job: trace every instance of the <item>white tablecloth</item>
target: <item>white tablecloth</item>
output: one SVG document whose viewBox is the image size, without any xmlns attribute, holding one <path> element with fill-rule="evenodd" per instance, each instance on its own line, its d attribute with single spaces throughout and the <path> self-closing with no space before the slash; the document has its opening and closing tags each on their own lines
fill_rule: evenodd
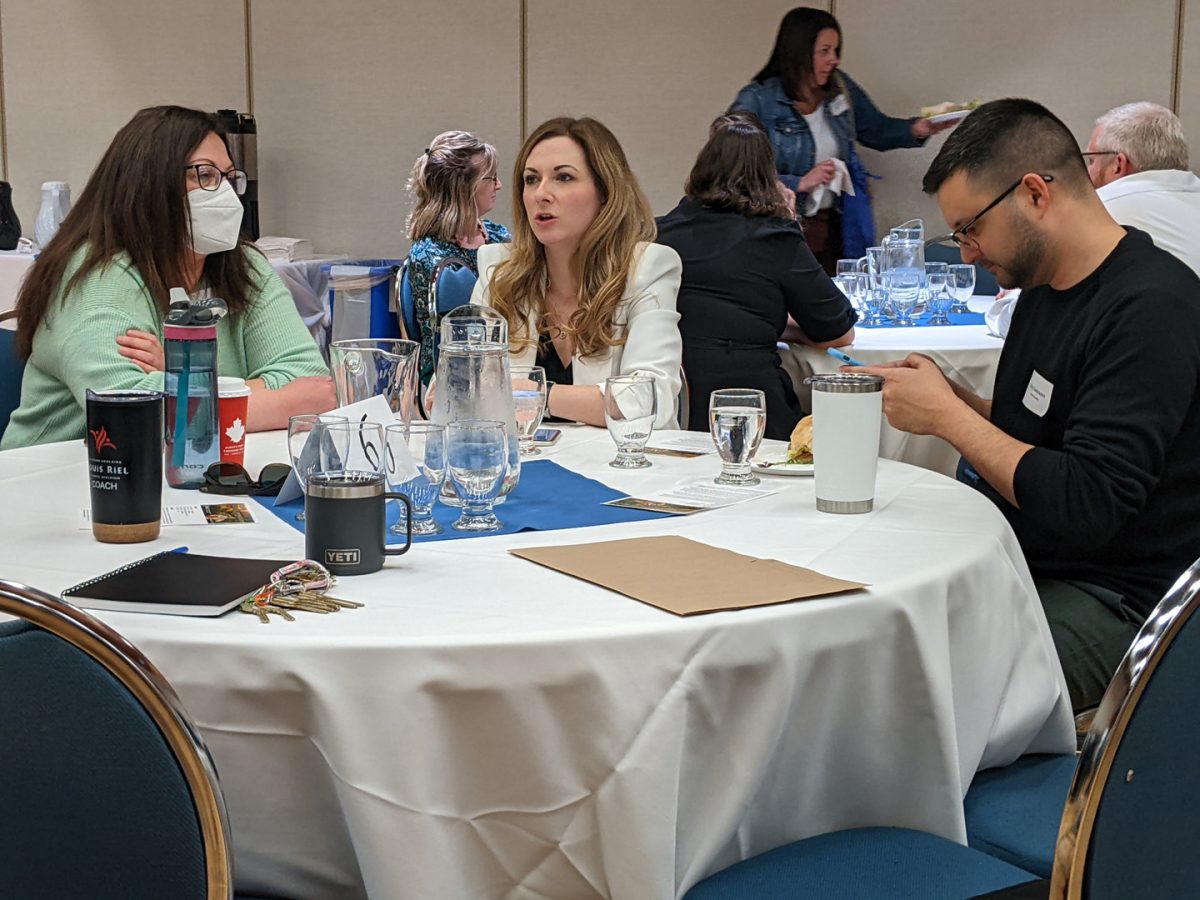
<svg viewBox="0 0 1200 900">
<path fill-rule="evenodd" d="M 855 343 L 840 349 L 864 363 L 875 364 L 902 358 L 912 352 L 921 352 L 935 360 L 948 377 L 969 387 L 984 398 L 990 398 L 1003 341 L 988 333 L 986 326 L 982 325 L 857 328 Z M 894 429 L 885 421 L 882 428 L 880 452 L 886 458 L 898 460 L 953 476 L 959 457 L 953 447 L 937 437 L 912 435 Z M 808 375 L 838 371 L 843 364 L 825 352 L 804 345 L 790 344 L 780 351 L 784 368 L 791 377 L 803 408 L 811 410 L 810 390 L 803 382 Z M 994 298 L 975 297 L 969 302 L 972 310 L 981 313 L 994 302 Z"/>
<path fill-rule="evenodd" d="M 13 251 L 0 251 L 0 312 L 5 312 L 15 307 L 18 292 L 26 273 L 34 260 L 33 254 L 24 254 Z M 12 320 L 5 324 L 9 327 L 14 327 Z"/>
<path fill-rule="evenodd" d="M 840 517 L 815 512 L 811 478 L 770 478 L 779 494 L 732 508 L 630 525 L 420 544 L 375 575 L 343 579 L 336 593 L 368 603 L 362 610 L 264 625 L 238 612 L 216 619 L 101 613 L 145 652 L 174 684 L 214 754 L 231 815 L 239 889 L 308 897 L 435 898 L 673 898 L 716 869 L 794 839 L 850 826 L 891 823 L 963 839 L 961 799 L 974 772 L 1030 751 L 1065 752 L 1073 747 L 1072 721 L 1059 665 L 1023 558 L 1008 525 L 984 497 L 928 470 L 883 460 L 873 514 Z M 0 575 L 56 591 L 119 565 L 180 544 L 218 555 L 299 557 L 304 546 L 300 534 L 266 512 L 257 524 L 172 528 L 152 545 L 102 545 L 76 526 L 87 497 L 83 443 L 71 443 L 0 453 Z M 672 533 L 870 583 L 863 593 L 683 619 L 511 556 L 507 548 Z M 605 431 L 570 426 L 549 457 L 626 490 L 714 474 L 718 461 L 656 458 L 652 469 L 624 473 L 604 466 L 614 449 Z M 281 435 L 251 437 L 252 465 L 285 458 Z M 197 501 L 199 495 L 167 492 L 165 502 Z"/>
</svg>

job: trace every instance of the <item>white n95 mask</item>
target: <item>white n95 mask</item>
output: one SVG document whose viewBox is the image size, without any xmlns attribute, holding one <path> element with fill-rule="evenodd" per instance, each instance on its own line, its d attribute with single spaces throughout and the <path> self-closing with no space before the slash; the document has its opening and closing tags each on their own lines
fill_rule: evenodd
<svg viewBox="0 0 1200 900">
<path fill-rule="evenodd" d="M 243 213 L 243 207 L 233 186 L 223 178 L 219 187 L 212 191 L 197 188 L 187 193 L 193 250 L 198 254 L 205 255 L 227 251 L 236 248 L 240 236 Z"/>
</svg>

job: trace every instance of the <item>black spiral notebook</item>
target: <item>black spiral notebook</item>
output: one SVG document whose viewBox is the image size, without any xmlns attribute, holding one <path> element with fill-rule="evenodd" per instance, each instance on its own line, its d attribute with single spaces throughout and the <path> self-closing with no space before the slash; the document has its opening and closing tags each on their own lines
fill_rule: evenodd
<svg viewBox="0 0 1200 900">
<path fill-rule="evenodd" d="M 118 569 L 67 589 L 61 596 L 84 608 L 101 610 L 199 616 L 217 616 L 231 609 L 268 582 L 272 573 L 293 561 L 220 557 L 174 551 L 167 551 L 129 564 Z"/>
</svg>

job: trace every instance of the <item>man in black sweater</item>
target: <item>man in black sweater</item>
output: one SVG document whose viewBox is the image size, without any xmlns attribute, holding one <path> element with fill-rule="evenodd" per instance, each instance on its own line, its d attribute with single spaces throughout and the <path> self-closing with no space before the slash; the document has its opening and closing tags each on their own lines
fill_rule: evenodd
<svg viewBox="0 0 1200 900">
<path fill-rule="evenodd" d="M 1094 193 L 1077 144 L 1064 123 L 1033 101 L 1012 99 L 989 102 L 971 114 L 948 139 L 924 177 L 924 190 L 936 197 L 965 262 L 983 265 L 1005 286 L 1023 289 L 1001 357 L 991 402 L 948 380 L 931 360 L 921 355 L 865 370 L 885 376 L 884 410 L 893 427 L 944 438 L 964 456 L 959 476 L 992 499 L 1010 522 L 1030 563 L 1076 710 L 1096 706 L 1138 627 L 1168 587 L 1200 554 L 1200 278 L 1141 232 L 1117 225 Z"/>
</svg>

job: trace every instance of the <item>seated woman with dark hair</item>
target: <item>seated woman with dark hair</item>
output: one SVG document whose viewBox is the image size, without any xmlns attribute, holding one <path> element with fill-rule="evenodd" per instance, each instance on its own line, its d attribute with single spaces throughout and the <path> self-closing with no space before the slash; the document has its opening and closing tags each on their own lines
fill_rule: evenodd
<svg viewBox="0 0 1200 900">
<path fill-rule="evenodd" d="M 778 183 L 770 141 L 755 115 L 738 111 L 716 119 L 685 185 L 686 196 L 675 209 L 658 220 L 658 241 L 679 253 L 684 266 L 678 298 L 684 367 L 690 386 L 690 429 L 707 431 L 709 394 L 716 389 L 738 387 L 761 389 L 766 396 L 766 437 L 787 440 L 802 412 L 775 346 L 792 318 L 799 330 L 790 329 L 787 337 L 819 347 L 841 346 L 853 341 L 856 313 L 813 256 Z"/>
<path fill-rule="evenodd" d="M 26 359 L 20 403 L 3 435 L 4 449 L 84 437 L 86 389 L 162 389 L 163 381 L 162 323 L 173 287 L 226 300 L 230 314 L 217 325 L 218 373 L 247 379 L 251 390 L 247 418 L 250 431 L 284 428 L 291 414 L 324 412 L 335 405 L 334 389 L 322 357 L 295 308 L 290 294 L 263 255 L 241 236 L 242 207 L 237 195 L 245 188 L 245 173 L 235 170 L 217 120 L 208 113 L 174 106 L 143 108 L 118 132 L 67 217 L 28 273 L 18 298 L 17 352 Z"/>
</svg>

